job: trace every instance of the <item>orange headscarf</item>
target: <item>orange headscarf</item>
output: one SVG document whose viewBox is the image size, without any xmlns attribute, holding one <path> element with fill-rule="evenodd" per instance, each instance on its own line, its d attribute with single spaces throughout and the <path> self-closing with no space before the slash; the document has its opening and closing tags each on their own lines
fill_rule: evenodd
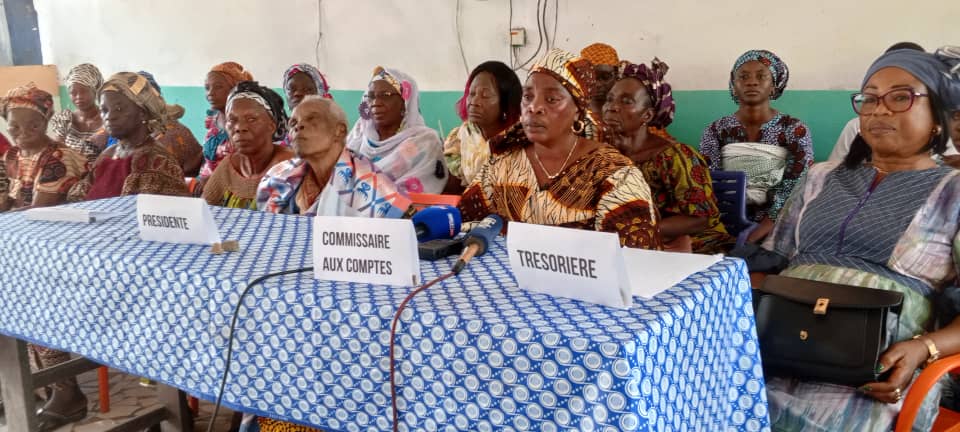
<svg viewBox="0 0 960 432">
<path fill-rule="evenodd" d="M 234 87 L 238 83 L 244 81 L 253 81 L 254 79 L 251 73 L 245 70 L 243 66 L 235 62 L 227 62 L 216 65 L 209 72 L 217 72 L 224 75 L 230 82 L 230 87 Z"/>
<path fill-rule="evenodd" d="M 599 65 L 618 66 L 619 62 L 620 62 L 617 51 L 609 45 L 602 43 L 594 43 L 582 49 L 580 53 L 581 57 L 589 61 L 595 65 Z"/>
</svg>

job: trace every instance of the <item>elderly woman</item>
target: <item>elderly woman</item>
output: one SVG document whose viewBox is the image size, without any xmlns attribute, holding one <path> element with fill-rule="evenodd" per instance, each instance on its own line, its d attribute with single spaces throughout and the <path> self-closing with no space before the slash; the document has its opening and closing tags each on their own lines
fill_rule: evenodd
<svg viewBox="0 0 960 432">
<path fill-rule="evenodd" d="M 155 134 L 155 139 L 176 158 L 185 176 L 196 176 L 203 161 L 202 148 L 192 133 L 179 119 L 183 116 L 184 112 L 182 107 L 174 105 L 168 113 L 168 121 L 160 131 Z M 117 138 L 111 136 L 102 130 L 91 138 L 91 142 L 105 148 L 109 148 L 118 142 Z M 153 75 L 145 71 L 139 71 L 141 75 L 162 95 L 161 89 Z"/>
<path fill-rule="evenodd" d="M 86 173 L 86 158 L 49 137 L 45 132 L 54 106 L 52 95 L 30 84 L 11 89 L 0 101 L 0 113 L 7 122 L 9 132 L 16 145 L 8 150 L 3 157 L 3 165 L 7 175 L 0 180 L 3 187 L 0 205 L 2 211 L 64 204 L 68 190 Z M 87 400 L 77 384 L 75 377 L 54 384 L 51 396 L 43 406 L 38 417 L 41 430 L 51 430 L 61 425 L 82 419 L 87 414 Z M 31 357 L 36 360 L 38 368 L 46 368 L 68 361 L 70 354 L 30 344 Z"/>
<path fill-rule="evenodd" d="M 278 144 L 285 136 L 287 119 L 281 96 L 275 92 L 252 81 L 239 82 L 229 97 L 226 105 L 227 121 L 226 126 L 236 151 L 228 155 L 209 178 L 203 190 L 203 197 L 209 204 L 232 208 L 256 209 L 256 199 L 257 187 L 264 174 L 273 166 L 292 157 L 294 153 L 289 149 Z"/>
<path fill-rule="evenodd" d="M 64 81 L 67 86 L 71 102 L 76 107 L 76 111 L 65 109 L 55 115 L 50 121 L 53 135 L 56 140 L 85 156 L 92 164 L 105 147 L 93 144 L 90 139 L 96 133 L 101 130 L 103 122 L 97 104 L 97 93 L 103 83 L 103 76 L 96 66 L 85 63 L 73 67 L 68 73 Z"/>
<path fill-rule="evenodd" d="M 478 220 L 492 213 L 500 214 L 505 220 L 618 233 L 622 245 L 637 248 L 660 249 L 661 245 L 656 209 L 652 204 L 650 190 L 639 169 L 628 159 L 611 146 L 585 137 L 588 88 L 593 85 L 593 69 L 589 62 L 559 49 L 553 49 L 532 68 L 524 86 L 521 107 L 521 122 L 491 142 L 493 155 L 464 193 L 460 205 L 464 220 Z"/>
<path fill-rule="evenodd" d="M 595 81 L 594 86 L 590 93 L 589 102 L 589 110 L 598 118 L 602 116 L 602 110 L 606 100 L 606 96 L 617 80 L 618 76 L 618 68 L 620 64 L 620 59 L 616 50 L 608 44 L 597 42 L 583 48 L 580 53 L 582 59 L 588 60 L 593 65 Z"/>
<path fill-rule="evenodd" d="M 721 222 L 708 167 L 702 156 L 696 151 L 682 143 L 650 133 L 649 128 L 663 129 L 673 121 L 675 107 L 671 87 L 664 79 L 669 66 L 655 58 L 651 65 L 626 63 L 622 67 L 621 77 L 609 92 L 603 110 L 603 119 L 612 133 L 611 142 L 639 167 L 652 190 L 654 199 L 660 214 L 660 232 L 668 249 L 690 251 L 698 253 L 719 253 L 728 249 L 735 243 Z"/>
<path fill-rule="evenodd" d="M 329 92 L 329 86 L 325 77 L 317 68 L 309 64 L 303 63 L 291 65 L 284 73 L 283 80 L 283 88 L 290 107 L 291 111 L 295 109 L 306 96 L 314 95 L 318 95 L 325 98 L 332 98 Z"/>
<path fill-rule="evenodd" d="M 347 121 L 343 110 L 331 100 L 316 96 L 307 96 L 293 111 L 289 122 L 291 139 L 296 158 L 276 164 L 261 180 L 257 194 L 257 205 L 260 210 L 281 214 L 380 217 L 400 217 L 411 210 L 409 197 L 397 191 L 397 186 L 370 161 L 346 148 Z M 360 192 L 377 189 L 375 195 Z"/>
<path fill-rule="evenodd" d="M 371 160 L 398 185 L 403 193 L 441 193 L 446 183 L 446 170 L 443 160 L 443 145 L 436 131 L 426 126 L 419 107 L 419 93 L 416 82 L 409 76 L 397 70 L 376 67 L 360 107 L 360 118 L 347 138 L 347 148 Z"/>
<path fill-rule="evenodd" d="M 771 107 L 769 103 L 783 95 L 789 76 L 788 67 L 775 54 L 764 50 L 751 50 L 740 56 L 731 71 L 729 85 L 730 94 L 739 107 L 736 113 L 720 118 L 708 126 L 703 133 L 700 144 L 700 150 L 713 170 L 745 171 L 748 176 L 748 216 L 760 225 L 750 234 L 749 241 L 756 242 L 764 238 L 772 229 L 780 210 L 796 184 L 813 162 L 814 156 L 809 128 L 801 121 Z"/>
<path fill-rule="evenodd" d="M 948 137 L 948 110 L 960 109 L 960 84 L 957 80 L 958 61 L 912 50 L 896 50 L 883 54 L 867 71 L 860 92 L 853 96 L 853 105 L 860 118 L 860 132 L 844 161 L 820 163 L 811 168 L 783 209 L 772 234 L 762 246 L 790 260 L 782 275 L 901 292 L 905 298 L 898 322 L 898 340 L 880 356 L 878 371 L 887 371 L 884 381 L 865 383 L 858 389 L 788 378 L 768 378 L 767 386 L 773 430 L 797 431 L 830 430 L 889 431 L 901 407 L 901 398 L 920 368 L 939 357 L 960 353 L 960 318 L 946 323 L 939 329 L 932 328 L 934 301 L 938 293 L 956 280 L 960 266 L 960 171 L 938 166 L 928 155 L 943 153 Z M 929 430 L 937 410 L 937 396 L 926 402 L 913 430 Z"/>
<path fill-rule="evenodd" d="M 457 103 L 458 114 L 464 123 L 450 132 L 444 144 L 444 154 L 449 175 L 445 194 L 459 194 L 470 184 L 482 165 L 489 159 L 490 155 L 488 140 L 519 121 L 522 85 L 513 70 L 503 63 L 496 61 L 488 61 L 477 66 L 470 74 L 463 97 Z"/>
<path fill-rule="evenodd" d="M 168 112 L 177 110 L 176 106 L 168 106 L 159 93 L 150 85 L 145 77 L 132 72 L 122 72 L 114 75 L 102 86 L 99 96 L 100 106 L 106 132 L 118 140 L 117 144 L 105 150 L 95 162 L 87 176 L 70 190 L 70 201 L 89 200 L 144 193 L 167 195 L 186 195 L 186 190 L 183 173 L 176 159 L 154 139 L 154 134 L 162 130 L 168 119 Z"/>
<path fill-rule="evenodd" d="M 219 163 L 229 154 L 234 152 L 234 147 L 230 141 L 225 125 L 226 121 L 225 114 L 227 99 L 230 93 L 239 82 L 254 80 L 253 76 L 240 64 L 233 62 L 226 62 L 214 66 L 207 74 L 205 84 L 206 98 L 210 105 L 205 122 L 207 132 L 203 145 L 204 162 L 200 171 L 200 177 L 204 179 L 212 175 Z M 197 191 L 203 190 L 201 184 Z"/>
</svg>

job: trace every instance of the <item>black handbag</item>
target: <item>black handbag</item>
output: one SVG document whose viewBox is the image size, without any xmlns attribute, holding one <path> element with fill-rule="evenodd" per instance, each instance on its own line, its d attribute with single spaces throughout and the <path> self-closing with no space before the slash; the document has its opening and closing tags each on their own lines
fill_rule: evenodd
<svg viewBox="0 0 960 432">
<path fill-rule="evenodd" d="M 766 277 L 761 288 L 754 291 L 754 305 L 760 349 L 765 374 L 773 376 L 786 376 L 844 385 L 858 386 L 879 380 L 881 374 L 876 371 L 879 357 L 897 337 L 896 331 L 904 295 L 897 292 L 772 275 Z"/>
</svg>

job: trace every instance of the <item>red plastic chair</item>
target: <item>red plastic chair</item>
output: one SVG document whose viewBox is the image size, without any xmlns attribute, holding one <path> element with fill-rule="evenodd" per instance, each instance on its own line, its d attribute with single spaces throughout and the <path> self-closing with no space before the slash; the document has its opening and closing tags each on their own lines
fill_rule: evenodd
<svg viewBox="0 0 960 432">
<path fill-rule="evenodd" d="M 911 387 L 906 396 L 896 423 L 895 432 L 910 432 L 924 399 L 934 385 L 945 375 L 953 371 L 960 371 L 960 353 L 937 361 L 923 370 Z M 930 432 L 960 432 L 960 413 L 940 407 L 938 416 Z"/>
<path fill-rule="evenodd" d="M 426 194 L 420 193 L 409 193 L 409 196 L 414 206 L 417 210 L 434 205 L 447 205 L 456 207 L 459 203 L 462 197 L 458 195 Z"/>
</svg>

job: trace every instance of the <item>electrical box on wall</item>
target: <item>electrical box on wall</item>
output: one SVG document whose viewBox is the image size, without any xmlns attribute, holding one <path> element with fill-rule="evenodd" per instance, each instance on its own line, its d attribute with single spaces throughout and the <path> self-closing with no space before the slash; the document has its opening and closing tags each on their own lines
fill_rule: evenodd
<svg viewBox="0 0 960 432">
<path fill-rule="evenodd" d="M 526 37 L 524 28 L 512 28 L 510 31 L 510 43 L 512 47 L 523 47 L 526 43 Z"/>
</svg>

